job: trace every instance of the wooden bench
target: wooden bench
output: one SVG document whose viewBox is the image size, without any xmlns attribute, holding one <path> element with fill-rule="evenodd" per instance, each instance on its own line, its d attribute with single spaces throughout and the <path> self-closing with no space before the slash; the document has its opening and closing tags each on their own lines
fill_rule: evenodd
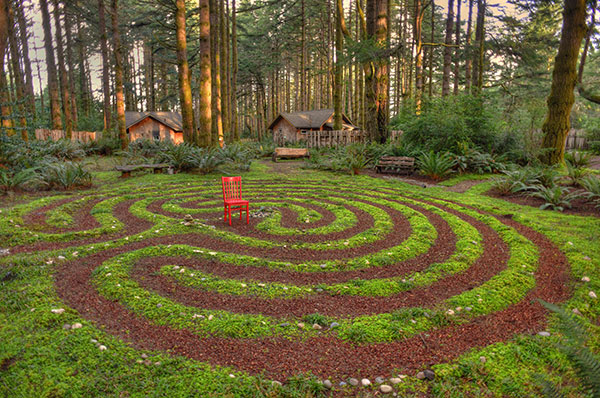
<svg viewBox="0 0 600 398">
<path fill-rule="evenodd" d="M 388 173 L 409 174 L 413 174 L 415 167 L 415 158 L 409 157 L 405 157 L 383 156 L 379 160 L 376 166 L 376 172 L 381 173 Z"/>
<path fill-rule="evenodd" d="M 277 158 L 283 159 L 283 158 L 287 159 L 291 159 L 309 157 L 309 152 L 307 148 L 296 148 L 276 147 L 272 157 L 272 161 L 275 162 L 277 161 Z"/>
<path fill-rule="evenodd" d="M 171 166 L 165 163 L 160 164 L 148 164 L 130 165 L 116 166 L 115 169 L 121 172 L 121 178 L 131 177 L 131 172 L 139 170 L 148 169 L 153 169 L 153 173 L 162 173 L 163 169 L 169 169 Z"/>
</svg>

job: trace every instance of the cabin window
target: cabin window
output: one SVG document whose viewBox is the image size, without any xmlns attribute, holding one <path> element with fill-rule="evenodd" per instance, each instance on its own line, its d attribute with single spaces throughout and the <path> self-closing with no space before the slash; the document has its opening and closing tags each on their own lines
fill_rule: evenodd
<svg viewBox="0 0 600 398">
<path fill-rule="evenodd" d="M 156 124 L 153 128 L 152 133 L 153 139 L 156 140 L 160 140 L 160 127 L 157 125 Z"/>
<path fill-rule="evenodd" d="M 305 134 L 303 135 L 307 134 L 307 131 L 306 130 L 301 130 L 301 134 Z"/>
</svg>

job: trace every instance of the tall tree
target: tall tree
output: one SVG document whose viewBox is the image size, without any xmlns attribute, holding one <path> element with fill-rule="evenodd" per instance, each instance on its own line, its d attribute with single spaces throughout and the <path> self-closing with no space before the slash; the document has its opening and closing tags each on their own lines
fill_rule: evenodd
<svg viewBox="0 0 600 398">
<path fill-rule="evenodd" d="M 560 43 L 553 70 L 551 91 L 547 101 L 548 112 L 542 127 L 543 137 L 541 161 L 549 165 L 563 162 L 564 158 L 565 141 L 570 127 L 570 115 L 574 100 L 574 90 L 577 79 L 577 71 L 576 66 L 582 41 L 586 32 L 586 0 L 565 0 Z"/>
<path fill-rule="evenodd" d="M 473 51 L 473 65 L 472 88 L 472 92 L 477 95 L 481 90 L 483 86 L 484 53 L 485 43 L 485 31 L 484 27 L 485 21 L 486 0 L 477 0 L 477 21 L 475 37 L 476 51 Z"/>
<path fill-rule="evenodd" d="M 65 135 L 67 139 L 71 139 L 73 129 L 71 107 L 71 98 L 68 77 L 65 64 L 66 64 L 62 41 L 62 29 L 60 21 L 60 9 L 58 0 L 53 0 L 54 11 L 53 9 L 56 34 L 57 54 L 57 58 L 59 69 L 59 74 L 64 118 L 65 122 Z"/>
<path fill-rule="evenodd" d="M 471 46 L 472 40 L 472 19 L 474 0 L 467 0 L 469 1 L 467 26 L 465 48 L 465 91 L 470 92 L 471 88 L 472 72 L 472 50 Z"/>
<path fill-rule="evenodd" d="M 8 46 L 8 0 L 0 0 L 0 107 L 2 119 L 1 126 L 3 131 L 5 131 L 9 134 L 13 134 L 15 130 L 12 130 L 13 123 L 11 117 L 11 110 L 9 104 L 8 88 L 4 66 L 5 53 Z"/>
<path fill-rule="evenodd" d="M 443 66 L 442 91 L 442 96 L 446 96 L 450 94 L 450 77 L 452 58 L 452 38 L 453 34 L 454 14 L 454 0 L 448 0 L 448 10 L 446 24 L 446 32 L 444 49 Z"/>
<path fill-rule="evenodd" d="M 77 130 L 78 118 L 77 95 L 75 89 L 75 84 L 74 69 L 75 64 L 73 54 L 73 49 L 74 45 L 72 35 L 72 28 L 71 17 L 67 12 L 66 5 L 63 9 L 63 18 L 65 31 L 66 45 L 66 59 L 68 67 L 68 76 L 71 107 L 71 112 L 73 124 L 73 128 Z"/>
<path fill-rule="evenodd" d="M 117 118 L 118 134 L 122 149 L 125 150 L 128 145 L 128 138 L 126 129 L 124 95 L 123 78 L 123 60 L 121 42 L 118 21 L 118 0 L 112 0 L 111 15 L 112 28 L 115 78 L 116 105 L 117 111 Z"/>
<path fill-rule="evenodd" d="M 111 97 L 110 82 L 109 61 L 108 44 L 106 24 L 104 0 L 98 0 L 98 8 L 99 28 L 102 63 L 103 110 L 104 128 L 104 132 L 108 132 L 111 127 Z"/>
<path fill-rule="evenodd" d="M 422 24 L 425 11 L 425 8 L 422 4 L 422 0 L 414 0 L 414 13 L 413 34 L 413 38 L 415 45 L 415 106 L 417 115 L 421 114 L 423 85 L 423 53 L 422 30 Z"/>
<path fill-rule="evenodd" d="M 17 36 L 15 30 L 14 10 L 10 5 L 8 8 L 8 32 L 10 48 L 10 58 L 12 65 L 12 75 L 14 82 L 16 98 L 16 109 L 18 109 L 21 134 L 24 141 L 28 140 L 25 100 L 25 85 L 19 61 L 19 52 Z"/>
<path fill-rule="evenodd" d="M 219 10 L 215 0 L 210 0 L 209 8 L 210 10 L 210 31 L 211 53 L 210 57 L 211 65 L 211 74 L 212 94 L 211 98 L 212 104 L 211 108 L 212 120 L 212 131 L 211 144 L 222 147 L 224 142 L 223 137 L 223 127 L 221 109 L 221 81 L 220 70 L 219 31 L 218 25 L 219 17 Z"/>
<path fill-rule="evenodd" d="M 373 141 L 383 143 L 387 138 L 388 133 L 387 128 L 389 117 L 388 100 L 387 96 L 389 80 L 389 51 L 387 39 L 388 21 L 388 0 L 371 0 L 367 2 L 367 15 L 366 19 L 367 27 L 367 37 L 375 43 L 376 48 L 374 53 L 375 55 L 367 69 L 365 75 L 366 101 L 367 110 L 366 115 L 367 119 L 366 124 L 367 129 L 372 135 Z"/>
<path fill-rule="evenodd" d="M 457 0 L 456 26 L 455 31 L 455 38 L 454 61 L 454 83 L 453 94 L 457 96 L 459 92 L 460 70 L 460 52 L 461 18 L 461 0 Z"/>
<path fill-rule="evenodd" d="M 343 86 L 342 82 L 343 80 L 342 63 L 343 41 L 343 26 L 345 25 L 344 18 L 342 0 L 337 0 L 336 13 L 335 49 L 336 58 L 334 68 L 334 115 L 333 130 L 342 130 L 342 90 Z"/>
<path fill-rule="evenodd" d="M 39 0 L 42 17 L 42 21 L 44 33 L 44 45 L 46 57 L 48 89 L 50 98 L 51 118 L 51 125 L 52 129 L 62 129 L 61 110 L 59 100 L 59 95 L 58 78 L 54 54 L 50 16 L 49 14 L 47 0 Z"/>
<path fill-rule="evenodd" d="M 240 138 L 238 120 L 237 91 L 238 58 L 237 33 L 236 1 L 237 0 L 232 0 L 232 11 L 231 20 L 232 24 L 231 37 L 232 64 L 231 69 L 232 69 L 231 84 L 231 112 L 232 124 L 233 140 L 237 142 Z"/>
<path fill-rule="evenodd" d="M 29 54 L 28 35 L 28 26 L 24 10 L 25 6 L 23 2 L 16 2 L 16 11 L 20 37 L 21 51 L 23 63 L 25 79 L 25 87 L 29 111 L 30 114 L 35 118 L 36 114 L 35 103 L 35 95 L 33 85 L 33 76 Z"/>
<path fill-rule="evenodd" d="M 180 102 L 182 117 L 183 131 L 184 141 L 190 143 L 197 143 L 194 119 L 193 107 L 189 66 L 187 56 L 186 27 L 186 15 L 185 0 L 176 0 L 176 14 L 175 18 L 176 26 L 177 52 L 178 72 L 179 80 Z"/>
<path fill-rule="evenodd" d="M 212 103 L 211 99 L 212 95 L 211 82 L 211 68 L 210 19 L 209 0 L 199 0 L 199 13 L 200 57 L 199 102 L 199 127 L 197 144 L 202 147 L 208 147 L 211 142 L 212 122 L 211 109 Z"/>
</svg>

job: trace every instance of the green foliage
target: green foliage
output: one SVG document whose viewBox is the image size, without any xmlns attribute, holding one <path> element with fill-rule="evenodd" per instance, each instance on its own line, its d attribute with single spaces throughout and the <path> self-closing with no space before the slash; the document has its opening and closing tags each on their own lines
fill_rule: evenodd
<svg viewBox="0 0 600 398">
<path fill-rule="evenodd" d="M 418 168 L 421 173 L 437 181 L 442 179 L 451 174 L 456 163 L 451 154 L 447 152 L 441 153 L 436 153 L 432 151 L 428 153 L 423 153 L 417 158 L 416 163 Z"/>
<path fill-rule="evenodd" d="M 459 171 L 462 173 L 469 172 L 480 174 L 496 173 L 505 170 L 507 166 L 501 161 L 505 158 L 501 156 L 494 156 L 488 153 L 482 152 L 472 148 L 467 143 L 462 143 L 458 145 L 458 151 L 454 158 Z"/>
<path fill-rule="evenodd" d="M 566 162 L 567 162 L 574 167 L 579 168 L 583 168 L 589 166 L 591 158 L 590 153 L 581 151 L 570 151 L 565 153 L 564 157 Z"/>
<path fill-rule="evenodd" d="M 502 177 L 494 178 L 492 187 L 496 189 L 501 195 L 506 195 L 523 191 L 532 190 L 533 186 L 540 184 L 538 177 L 539 174 L 536 168 L 519 168 L 515 170 L 505 170 Z"/>
<path fill-rule="evenodd" d="M 581 186 L 587 191 L 583 195 L 589 200 L 596 204 L 596 207 L 600 207 L 600 179 L 592 175 L 589 175 L 581 179 Z"/>
<path fill-rule="evenodd" d="M 575 316 L 564 309 L 553 304 L 541 301 L 542 305 L 557 315 L 559 320 L 557 327 L 558 330 L 564 337 L 556 346 L 567 358 L 572 364 L 581 384 L 585 391 L 595 398 L 600 397 L 600 357 L 589 349 L 590 341 L 590 333 L 586 325 L 581 318 Z M 550 383 L 546 381 L 543 389 L 546 397 L 562 396 L 561 391 Z"/>
<path fill-rule="evenodd" d="M 540 206 L 541 210 L 548 209 L 562 211 L 566 208 L 571 208 L 571 201 L 582 196 L 577 192 L 567 193 L 569 192 L 567 188 L 557 185 L 551 187 L 547 187 L 543 185 L 538 185 L 533 187 L 533 192 L 528 193 L 530 196 L 542 199 L 545 203 Z"/>
<path fill-rule="evenodd" d="M 580 186 L 583 180 L 589 173 L 589 171 L 579 166 L 573 165 L 570 161 L 566 160 L 567 177 L 569 181 L 572 185 Z"/>
<path fill-rule="evenodd" d="M 4 170 L 0 169 L 0 191 L 6 192 L 33 186 L 39 183 L 40 181 L 39 177 L 34 168 L 24 169 L 12 174 Z"/>
<path fill-rule="evenodd" d="M 489 152 L 495 151 L 502 152 L 514 148 L 515 143 L 511 142 L 512 138 L 501 134 L 498 115 L 492 113 L 493 108 L 488 105 L 483 97 L 475 97 L 468 95 L 461 96 L 435 99 L 425 104 L 421 115 L 415 116 L 412 110 L 407 109 L 391 121 L 392 128 L 405 131 L 401 140 L 427 150 L 431 150 L 436 152 L 447 151 L 457 151 L 462 143 L 467 143 L 481 148 Z"/>
<path fill-rule="evenodd" d="M 79 187 L 89 187 L 92 183 L 92 177 L 91 173 L 83 168 L 81 164 L 70 162 L 63 162 L 61 163 L 47 163 L 41 170 L 41 179 L 46 186 L 50 189 L 71 189 Z"/>
</svg>

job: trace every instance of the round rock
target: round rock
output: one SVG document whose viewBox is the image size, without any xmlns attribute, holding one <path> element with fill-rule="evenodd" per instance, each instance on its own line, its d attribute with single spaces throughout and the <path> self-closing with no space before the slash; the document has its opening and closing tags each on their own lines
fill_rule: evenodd
<svg viewBox="0 0 600 398">
<path fill-rule="evenodd" d="M 361 381 L 361 385 L 365 387 L 371 385 L 371 381 L 369 379 L 363 378 Z"/>
<path fill-rule="evenodd" d="M 331 389 L 333 386 L 332 382 L 328 379 L 323 381 L 323 386 L 328 389 Z"/>
<path fill-rule="evenodd" d="M 426 379 L 431 381 L 434 380 L 435 376 L 435 372 L 429 369 L 425 369 L 423 373 L 424 373 Z"/>
<path fill-rule="evenodd" d="M 379 376 L 379 378 L 378 376 L 375 380 L 376 383 L 381 384 L 385 382 L 385 379 L 384 378 Z"/>
<path fill-rule="evenodd" d="M 350 378 L 348 381 L 349 384 L 353 386 L 357 386 L 359 383 L 359 381 L 358 380 L 354 378 Z"/>
<path fill-rule="evenodd" d="M 394 390 L 393 389 L 391 386 L 384 384 L 382 384 L 379 389 L 383 393 L 390 393 Z"/>
<path fill-rule="evenodd" d="M 550 336 L 550 333 L 546 331 L 541 331 L 537 333 L 539 334 L 537 335 L 543 336 L 541 337 L 546 337 Z"/>
<path fill-rule="evenodd" d="M 402 380 L 401 378 L 390 378 L 390 382 L 395 385 L 396 384 L 398 384 L 403 381 Z"/>
</svg>

